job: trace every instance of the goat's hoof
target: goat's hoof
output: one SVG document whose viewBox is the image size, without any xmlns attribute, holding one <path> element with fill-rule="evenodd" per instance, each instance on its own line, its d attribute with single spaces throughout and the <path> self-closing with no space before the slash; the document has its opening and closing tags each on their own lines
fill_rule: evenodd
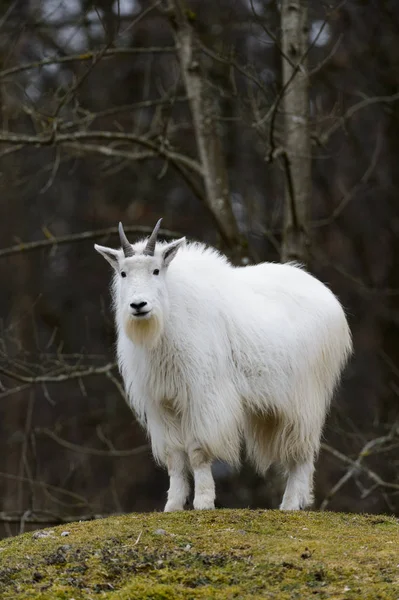
<svg viewBox="0 0 399 600">
<path fill-rule="evenodd" d="M 175 512 L 184 510 L 184 509 L 183 505 L 168 502 L 165 506 L 164 511 L 165 512 Z"/>
<path fill-rule="evenodd" d="M 214 500 L 215 499 L 211 498 L 204 497 L 194 498 L 193 506 L 195 510 L 213 510 L 215 507 Z"/>
<path fill-rule="evenodd" d="M 309 502 L 282 502 L 279 508 L 280 508 L 281 511 L 295 511 L 304 510 L 309 506 Z"/>
<path fill-rule="evenodd" d="M 291 494 L 284 494 L 282 501 L 280 505 L 280 510 L 285 511 L 295 511 L 309 509 L 313 503 L 314 498 L 312 494 L 308 492 L 304 491 L 303 493 Z"/>
</svg>

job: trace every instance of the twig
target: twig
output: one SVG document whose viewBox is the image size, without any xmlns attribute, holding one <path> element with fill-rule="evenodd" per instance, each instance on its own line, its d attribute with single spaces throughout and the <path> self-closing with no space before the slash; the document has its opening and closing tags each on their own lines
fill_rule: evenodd
<svg viewBox="0 0 399 600">
<path fill-rule="evenodd" d="M 69 373 L 65 373 L 58 375 L 39 375 L 30 377 L 11 371 L 0 366 L 0 372 L 10 378 L 24 383 L 37 384 L 45 382 L 48 383 L 57 383 L 69 380 L 96 375 L 102 375 L 116 368 L 116 363 L 109 363 L 99 367 L 90 367 L 86 369 L 79 370 L 75 370 Z"/>
<path fill-rule="evenodd" d="M 49 65 L 68 63 L 78 61 L 85 61 L 95 59 L 100 53 L 100 51 L 88 51 L 80 54 L 49 58 L 21 65 L 0 71 L 0 79 L 3 79 L 8 76 L 25 71 Z M 146 54 L 151 53 L 172 53 L 176 52 L 175 46 L 155 47 L 151 47 L 114 48 L 110 48 L 105 51 L 102 56 L 103 58 L 118 55 Z"/>
<path fill-rule="evenodd" d="M 258 24 L 264 31 L 273 41 L 278 51 L 285 59 L 285 60 L 291 64 L 292 68 L 295 68 L 295 64 L 291 60 L 289 56 L 284 52 L 277 36 L 268 28 L 266 26 L 263 21 L 259 16 L 254 7 L 253 0 L 250 0 L 250 4 L 252 12 Z"/>
<path fill-rule="evenodd" d="M 0 258 L 3 257 L 17 254 L 70 243 L 81 242 L 118 234 L 118 227 L 110 227 L 103 229 L 88 231 L 56 237 L 55 236 L 48 239 L 28 242 L 23 242 L 7 248 L 0 249 Z M 145 226 L 127 226 L 123 227 L 126 233 L 141 234 L 150 234 L 153 228 Z M 182 237 L 180 233 L 165 229 L 159 229 L 159 235 L 168 238 L 177 238 Z"/>
<path fill-rule="evenodd" d="M 29 386 L 29 384 L 22 384 L 24 385 L 14 387 L 10 389 L 5 390 L 0 393 L 0 399 L 2 399 L 9 396 L 20 392 L 26 390 Z"/>
<path fill-rule="evenodd" d="M 78 494 L 73 492 L 69 490 L 64 489 L 54 485 L 49 484 L 43 481 L 39 481 L 13 474 L 2 472 L 0 472 L 0 478 L 10 479 L 14 481 L 20 481 L 28 483 L 32 486 L 36 486 L 40 487 L 49 491 L 50 490 L 64 495 L 73 498 L 79 502 L 73 506 L 85 506 L 90 509 L 89 503 L 86 499 Z"/>
<path fill-rule="evenodd" d="M 127 401 L 126 393 L 125 392 L 123 386 L 119 380 L 113 375 L 112 371 L 107 371 L 106 375 L 110 380 L 116 388 L 123 399 L 125 401 Z"/>
<path fill-rule="evenodd" d="M 135 546 L 136 546 L 139 542 L 141 538 L 143 531 L 140 531 L 140 532 L 134 544 L 132 545 Z"/>
<path fill-rule="evenodd" d="M 17 0 L 14 0 L 8 7 L 4 15 L 1 17 L 0 22 L 0 30 L 4 24 L 7 20 L 10 15 L 14 9 L 17 3 Z"/>
<path fill-rule="evenodd" d="M 395 424 L 388 435 L 371 440 L 364 445 L 356 460 L 350 458 L 329 445 L 322 443 L 321 448 L 351 467 L 346 472 L 330 490 L 325 497 L 320 506 L 320 510 L 325 510 L 333 496 L 342 488 L 344 484 L 360 471 L 362 471 L 374 482 L 376 487 L 381 487 L 399 491 L 399 484 L 385 481 L 376 473 L 362 463 L 363 459 L 373 453 L 372 450 L 388 442 L 391 442 L 395 435 L 399 424 Z"/>
<path fill-rule="evenodd" d="M 326 57 L 319 63 L 316 67 L 309 71 L 309 77 L 311 77 L 319 72 L 329 61 L 334 55 L 336 52 L 343 38 L 343 34 L 340 34 L 333 47 Z"/>
<path fill-rule="evenodd" d="M 113 131 L 77 131 L 69 133 L 57 133 L 54 129 L 51 133 L 35 135 L 29 135 L 6 132 L 0 132 L 0 142 L 15 144 L 22 144 L 40 146 L 44 146 L 62 144 L 69 142 L 76 142 L 80 140 L 98 140 L 117 141 L 141 145 L 170 160 L 172 163 L 179 162 L 202 177 L 203 169 L 195 160 L 167 149 L 164 144 L 158 145 L 146 138 L 135 134 Z"/>
<path fill-rule="evenodd" d="M 43 194 L 53 185 L 55 177 L 58 171 L 60 164 L 60 151 L 58 147 L 56 149 L 56 153 L 55 157 L 51 171 L 50 177 L 49 178 L 45 185 L 39 190 L 39 194 Z"/>
<path fill-rule="evenodd" d="M 229 65 L 235 69 L 241 74 L 251 81 L 267 96 L 267 90 L 260 79 L 251 73 L 244 67 L 237 62 L 234 58 L 230 57 L 225 57 L 212 50 L 206 46 L 198 39 L 198 46 L 202 51 L 205 54 L 211 58 L 223 64 Z"/>
<path fill-rule="evenodd" d="M 110 48 L 113 42 L 112 35 L 107 44 L 94 56 L 92 61 L 86 70 L 74 83 L 66 92 L 58 104 L 52 115 L 52 119 L 56 119 L 53 122 L 56 127 L 58 125 L 58 121 L 56 120 L 62 109 L 74 95 L 86 80 Z M 101 21 L 100 13 L 98 12 L 97 8 L 95 8 L 97 15 Z M 105 33 L 106 29 L 103 23 L 102 23 Z"/>
<path fill-rule="evenodd" d="M 126 27 L 121 33 L 121 35 L 124 35 L 130 30 L 134 27 L 152 11 L 161 6 L 162 0 L 158 0 L 140 12 L 135 19 L 129 23 Z M 118 12 L 119 10 L 119 1 L 118 3 Z M 118 16 L 120 20 L 120 13 Z"/>
<path fill-rule="evenodd" d="M 201 200 L 203 199 L 203 193 L 200 186 L 189 171 L 188 173 L 186 166 L 188 164 L 189 170 L 198 171 L 197 167 L 198 163 L 196 163 L 189 158 L 182 155 L 169 152 L 166 153 L 159 151 L 158 154 L 167 158 L 181 175 L 197 197 Z M 68 148 L 80 151 L 84 151 L 98 153 L 107 156 L 115 157 L 130 160 L 140 160 L 149 156 L 147 155 L 146 157 L 142 154 L 133 153 L 115 149 L 108 146 L 96 145 L 93 144 L 73 143 L 72 142 L 64 145 Z"/>
<path fill-rule="evenodd" d="M 22 513 L 18 512 L 12 512 L 0 511 L 0 522 L 5 523 L 21 523 L 22 518 L 24 523 L 39 524 L 49 524 L 68 523 L 80 521 L 87 521 L 101 519 L 117 515 L 123 513 L 97 514 L 86 514 L 73 516 L 71 515 L 61 515 L 55 514 L 50 511 L 33 511 L 29 510 Z"/>
<path fill-rule="evenodd" d="M 340 128 L 345 126 L 346 122 L 357 112 L 362 109 L 375 104 L 382 103 L 387 103 L 387 104 L 399 101 L 399 92 L 390 96 L 377 96 L 365 99 L 351 106 L 345 113 L 342 117 L 336 119 L 335 123 L 325 132 L 317 140 L 321 145 L 325 145 L 328 141 L 332 134 Z"/>
<path fill-rule="evenodd" d="M 381 128 L 378 129 L 376 143 L 370 163 L 366 170 L 357 182 L 348 192 L 344 194 L 340 201 L 329 217 L 311 222 L 311 227 L 320 227 L 329 225 L 338 217 L 361 188 L 361 186 L 367 183 L 377 164 L 382 145 L 382 141 Z"/>
<path fill-rule="evenodd" d="M 78 126 L 90 123 L 91 124 L 97 119 L 119 114 L 123 112 L 130 112 L 134 110 L 139 110 L 145 108 L 152 108 L 156 106 L 168 105 L 172 104 L 172 100 L 169 96 L 165 98 L 160 98 L 152 100 L 144 100 L 139 102 L 128 104 L 119 105 L 96 113 L 89 113 L 83 118 L 68 122 L 60 123 L 59 128 L 60 132 L 66 129 L 74 128 Z M 173 102 L 187 102 L 187 96 L 177 96 L 173 98 Z"/>
<path fill-rule="evenodd" d="M 112 449 L 105 450 L 83 446 L 65 440 L 49 429 L 43 428 L 37 428 L 34 430 L 35 434 L 40 434 L 48 436 L 60 445 L 68 449 L 82 454 L 99 456 L 110 457 L 123 457 L 139 455 L 149 450 L 149 444 L 142 445 L 132 449 L 122 450 Z"/>
</svg>

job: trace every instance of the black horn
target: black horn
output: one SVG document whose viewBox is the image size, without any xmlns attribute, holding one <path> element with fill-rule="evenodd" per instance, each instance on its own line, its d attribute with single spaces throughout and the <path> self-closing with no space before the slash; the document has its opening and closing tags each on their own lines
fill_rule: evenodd
<svg viewBox="0 0 399 600">
<path fill-rule="evenodd" d="M 143 252 L 143 254 L 151 256 L 154 256 L 156 242 L 157 240 L 157 236 L 162 220 L 162 218 L 160 218 L 154 228 L 154 229 L 149 238 L 145 248 Z"/>
<path fill-rule="evenodd" d="M 123 226 L 121 222 L 119 222 L 119 235 L 121 244 L 124 254 L 125 257 L 132 257 L 134 254 L 132 247 L 127 238 L 124 232 Z"/>
</svg>

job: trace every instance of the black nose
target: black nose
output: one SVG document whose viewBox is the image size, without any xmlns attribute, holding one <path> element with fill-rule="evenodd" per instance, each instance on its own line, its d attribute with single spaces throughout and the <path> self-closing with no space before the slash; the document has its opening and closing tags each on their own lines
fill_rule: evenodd
<svg viewBox="0 0 399 600">
<path fill-rule="evenodd" d="M 144 302 L 136 303 L 132 303 L 130 304 L 131 308 L 137 311 L 138 311 L 147 305 L 147 302 L 143 301 Z"/>
</svg>

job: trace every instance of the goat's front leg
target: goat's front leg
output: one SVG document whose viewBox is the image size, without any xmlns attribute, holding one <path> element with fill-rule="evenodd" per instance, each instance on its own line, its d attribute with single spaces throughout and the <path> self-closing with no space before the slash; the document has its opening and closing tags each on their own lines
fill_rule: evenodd
<svg viewBox="0 0 399 600">
<path fill-rule="evenodd" d="M 215 509 L 215 485 L 211 469 L 212 461 L 202 448 L 195 444 L 194 444 L 189 447 L 188 453 L 191 469 L 192 469 L 194 478 L 194 500 L 193 505 L 195 510 L 210 509 Z"/>
<path fill-rule="evenodd" d="M 189 493 L 189 485 L 187 475 L 187 457 L 185 452 L 178 450 L 168 451 L 167 460 L 167 465 L 170 482 L 168 493 L 168 499 L 163 512 L 170 512 L 183 510 Z"/>
</svg>

